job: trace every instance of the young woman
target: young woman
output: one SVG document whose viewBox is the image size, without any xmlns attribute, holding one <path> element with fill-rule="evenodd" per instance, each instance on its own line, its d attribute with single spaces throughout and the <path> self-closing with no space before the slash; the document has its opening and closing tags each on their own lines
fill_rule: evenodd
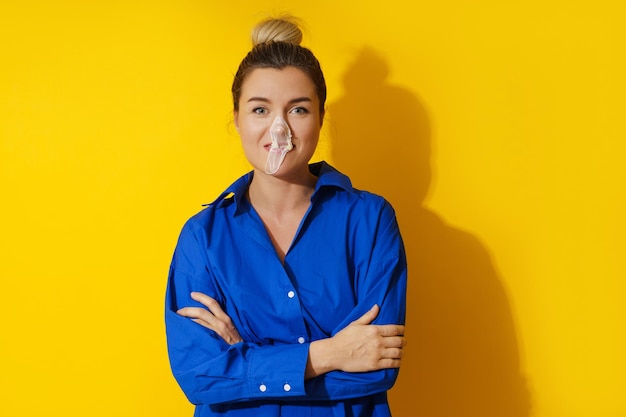
<svg viewBox="0 0 626 417">
<path fill-rule="evenodd" d="M 381 197 L 353 188 L 348 178 L 324 162 L 309 164 L 317 144 L 324 116 L 326 88 L 320 65 L 312 53 L 301 45 L 301 31 L 291 18 L 263 20 L 253 31 L 253 48 L 243 60 L 232 84 L 234 119 L 246 156 L 254 169 L 234 183 L 210 205 L 185 223 L 171 264 L 166 299 L 166 323 L 169 355 L 173 373 L 189 400 L 197 405 L 195 416 L 390 416 L 385 392 L 394 384 L 403 354 L 406 276 L 406 259 L 393 208 Z"/>
</svg>

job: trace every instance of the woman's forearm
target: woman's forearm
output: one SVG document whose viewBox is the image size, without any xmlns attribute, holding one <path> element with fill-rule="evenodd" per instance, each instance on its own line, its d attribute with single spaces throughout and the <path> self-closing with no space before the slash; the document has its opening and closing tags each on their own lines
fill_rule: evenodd
<svg viewBox="0 0 626 417">
<path fill-rule="evenodd" d="M 305 373 L 305 380 L 308 380 L 337 369 L 337 368 L 333 366 L 332 350 L 332 342 L 331 338 L 314 341 L 310 343 L 309 350 L 309 355 L 307 361 Z"/>
<path fill-rule="evenodd" d="M 336 370 L 348 372 L 365 372 L 391 368 L 399 368 L 403 354 L 403 348 L 406 343 L 404 336 L 404 325 L 377 325 L 371 324 L 379 312 L 379 308 L 376 304 L 369 311 L 332 337 L 315 341 L 309 345 L 309 353 L 305 373 L 305 380 Z"/>
</svg>

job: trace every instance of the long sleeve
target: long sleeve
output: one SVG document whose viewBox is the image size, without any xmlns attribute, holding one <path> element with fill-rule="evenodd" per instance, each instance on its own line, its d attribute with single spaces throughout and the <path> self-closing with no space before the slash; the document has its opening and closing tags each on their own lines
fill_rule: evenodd
<svg viewBox="0 0 626 417">
<path fill-rule="evenodd" d="M 263 345 L 256 343 L 243 342 L 231 346 L 226 343 L 214 332 L 176 313 L 177 309 L 187 306 L 203 307 L 189 297 L 192 291 L 202 292 L 215 298 L 223 304 L 223 299 L 213 284 L 193 223 L 189 222 L 181 233 L 170 271 L 166 296 L 166 321 L 168 349 L 173 374 L 189 400 L 195 404 L 208 404 L 301 396 L 305 395 L 304 384 L 304 373 L 308 352 L 308 344 Z"/>
<path fill-rule="evenodd" d="M 407 268 L 404 248 L 393 210 L 389 204 L 384 203 L 377 223 L 360 223 L 355 237 L 357 250 L 361 249 L 361 253 L 355 253 L 356 267 L 355 277 L 357 302 L 351 312 L 333 330 L 331 336 L 335 334 L 360 317 L 375 304 L 380 305 L 380 313 L 372 324 L 405 324 L 406 300 Z M 360 373 L 353 373 L 334 371 L 318 377 L 307 383 L 307 392 L 310 397 L 321 399 L 337 399 L 350 398 L 361 395 L 368 395 L 388 390 L 393 386 L 398 374 L 398 369 L 385 369 L 383 370 Z M 365 242 L 373 242 L 373 246 L 362 244 Z"/>
</svg>

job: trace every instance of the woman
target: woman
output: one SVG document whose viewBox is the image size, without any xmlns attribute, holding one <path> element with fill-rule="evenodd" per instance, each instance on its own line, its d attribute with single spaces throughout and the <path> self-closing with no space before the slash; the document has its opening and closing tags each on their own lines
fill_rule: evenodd
<svg viewBox="0 0 626 417">
<path fill-rule="evenodd" d="M 235 415 L 240 416 L 390 416 L 385 392 L 394 384 L 403 354 L 406 274 L 406 260 L 393 209 L 383 198 L 353 188 L 348 178 L 324 162 L 309 165 L 323 123 L 326 86 L 319 63 L 309 50 L 300 46 L 301 31 L 290 18 L 263 20 L 253 31 L 253 48 L 241 63 L 232 86 L 235 122 L 246 156 L 253 168 L 183 227 L 171 265 L 166 300 L 166 322 L 169 354 L 173 373 L 189 400 L 197 405 L 195 416 Z"/>
</svg>

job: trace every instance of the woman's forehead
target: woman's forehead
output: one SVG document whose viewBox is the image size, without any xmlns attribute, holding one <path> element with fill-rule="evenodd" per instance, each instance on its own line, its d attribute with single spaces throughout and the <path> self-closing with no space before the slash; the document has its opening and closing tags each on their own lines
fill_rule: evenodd
<svg viewBox="0 0 626 417">
<path fill-rule="evenodd" d="M 258 68 L 252 71 L 246 78 L 242 86 L 241 100 L 247 101 L 251 97 L 262 97 L 267 99 L 276 98 L 283 98 L 286 96 L 291 96 L 317 98 L 315 86 L 313 82 L 308 75 L 298 68 L 292 67 L 287 67 L 282 69 L 268 68 Z"/>
</svg>

